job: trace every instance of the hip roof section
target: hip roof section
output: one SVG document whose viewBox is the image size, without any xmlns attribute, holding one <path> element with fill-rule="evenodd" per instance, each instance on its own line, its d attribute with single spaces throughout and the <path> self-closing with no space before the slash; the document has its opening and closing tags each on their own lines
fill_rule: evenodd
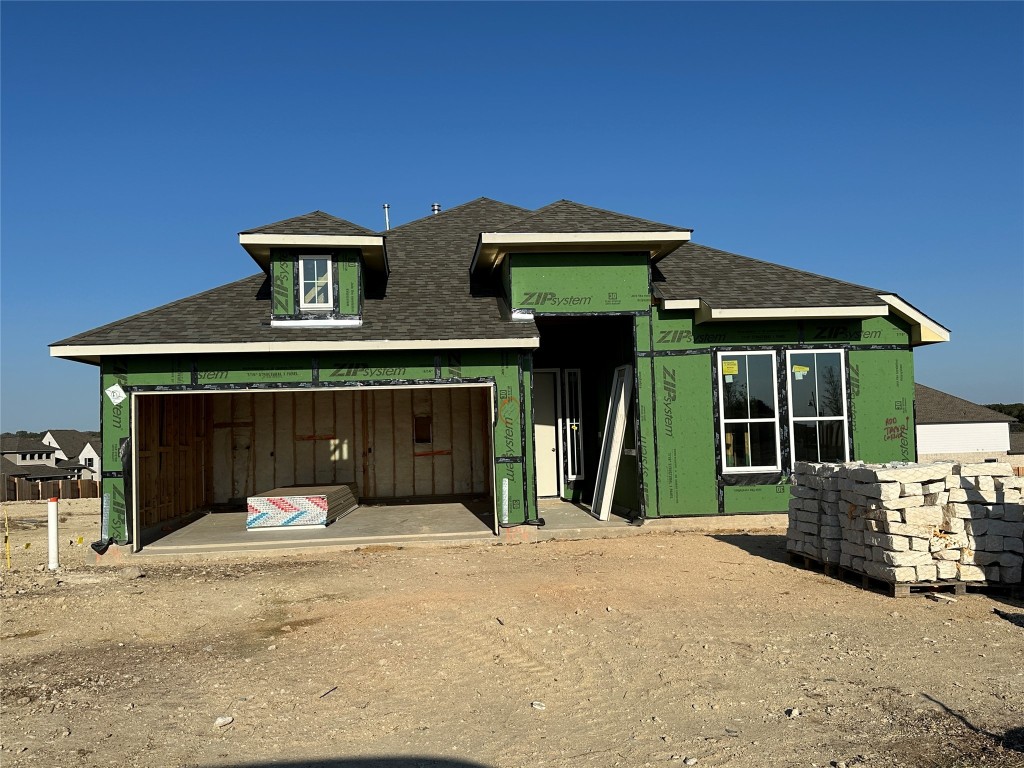
<svg viewBox="0 0 1024 768">
<path fill-rule="evenodd" d="M 561 200 L 534 211 L 483 197 L 380 233 L 318 211 L 241 232 L 248 237 L 374 239 L 382 244 L 390 270 L 382 284 L 366 291 L 360 327 L 271 327 L 270 286 L 264 272 L 128 317 L 51 344 L 51 355 L 94 362 L 104 355 L 337 350 L 537 347 L 540 332 L 531 320 L 512 320 L 500 284 L 471 279 L 470 266 L 486 233 L 542 239 L 547 234 L 556 245 L 577 234 L 583 243 L 617 232 L 623 242 L 656 239 L 667 256 L 651 266 L 654 296 L 668 309 L 694 308 L 698 320 L 804 316 L 816 309 L 862 317 L 895 313 L 912 320 L 933 323 L 937 331 L 927 341 L 943 340 L 949 333 L 895 296 L 869 288 L 687 242 L 691 230 Z"/>
<path fill-rule="evenodd" d="M 915 419 L 917 424 L 951 424 L 1015 422 L 1016 418 L 919 383 L 915 383 Z"/>
<path fill-rule="evenodd" d="M 658 263 L 652 275 L 655 292 L 660 298 L 668 300 L 700 300 L 714 309 L 849 306 L 887 306 L 879 295 L 887 292 L 723 251 L 693 242 L 682 245 Z"/>
</svg>

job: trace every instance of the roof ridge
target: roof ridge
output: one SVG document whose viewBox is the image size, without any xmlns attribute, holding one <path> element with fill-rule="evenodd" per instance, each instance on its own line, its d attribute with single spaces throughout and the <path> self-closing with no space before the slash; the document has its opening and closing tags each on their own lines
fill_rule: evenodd
<svg viewBox="0 0 1024 768">
<path fill-rule="evenodd" d="M 724 254 L 771 267 L 782 269 L 799 274 L 807 275 L 845 286 L 850 286 L 882 294 L 888 294 L 892 292 L 848 281 L 841 280 L 817 273 L 777 263 L 762 260 L 690 241 L 669 254 L 664 258 L 669 259 L 680 250 L 689 246 L 694 246 Z"/>
<path fill-rule="evenodd" d="M 415 224 L 430 220 L 436 220 L 445 215 L 482 201 L 496 203 L 528 212 L 531 210 L 524 208 L 506 202 L 484 196 L 479 197 L 441 211 L 436 214 L 432 213 L 386 230 L 380 230 L 375 234 L 384 235 Z"/>
<path fill-rule="evenodd" d="M 112 329 L 129 322 L 148 316 L 184 301 L 198 298 L 233 285 L 237 285 L 253 279 L 258 276 L 262 276 L 265 281 L 269 279 L 263 271 L 244 278 L 226 283 L 197 293 L 182 297 L 166 303 L 112 322 L 49 344 L 48 347 L 60 346 L 71 343 L 73 339 L 84 335 Z"/>
<path fill-rule="evenodd" d="M 315 210 L 293 216 L 277 221 L 242 230 L 239 234 L 250 234 L 255 233 L 259 230 L 263 230 L 299 220 L 315 216 L 321 217 L 325 217 L 332 222 L 338 223 L 354 227 L 369 233 L 374 231 L 350 220 L 341 218 L 320 209 Z"/>
<path fill-rule="evenodd" d="M 528 221 L 533 217 L 540 215 L 560 204 L 568 204 L 592 212 L 618 218 L 631 220 L 660 227 L 669 227 L 681 231 L 693 231 L 692 228 L 684 227 L 674 224 L 670 224 L 621 212 L 589 205 L 566 198 L 561 198 L 529 212 L 529 213 L 516 221 L 501 228 L 505 232 L 514 232 L 511 228 Z"/>
<path fill-rule="evenodd" d="M 563 199 L 555 202 L 565 202 L 602 213 L 626 217 L 662 226 L 678 226 L 673 224 L 668 224 L 665 222 L 660 222 L 643 217 L 633 216 L 633 215 L 589 205 L 568 199 Z M 680 227 L 681 231 L 689 228 Z"/>
</svg>

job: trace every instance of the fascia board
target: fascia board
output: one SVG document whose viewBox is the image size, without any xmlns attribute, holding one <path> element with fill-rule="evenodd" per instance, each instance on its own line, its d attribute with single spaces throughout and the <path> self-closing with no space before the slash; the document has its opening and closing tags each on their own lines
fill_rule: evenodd
<svg viewBox="0 0 1024 768">
<path fill-rule="evenodd" d="M 863 318 L 888 315 L 888 306 L 846 306 L 812 307 L 754 308 L 712 308 L 701 301 L 699 322 L 714 320 L 724 321 L 731 320 L 804 318 Z"/>
<path fill-rule="evenodd" d="M 387 275 L 391 274 L 385 238 L 376 236 L 342 236 L 239 234 L 239 242 L 263 271 L 269 273 L 269 256 L 271 247 L 302 247 L 315 248 L 334 247 L 357 248 L 362 250 L 363 258 L 374 267 L 383 271 Z"/>
<path fill-rule="evenodd" d="M 49 347 L 50 357 L 70 359 L 88 359 L 108 356 L 254 353 L 348 351 L 395 351 L 451 349 L 498 349 L 503 348 L 536 349 L 540 343 L 539 337 L 520 338 L 419 340 L 389 340 L 385 339 L 344 341 L 287 341 L 220 343 L 71 345 Z"/>
<path fill-rule="evenodd" d="M 950 341 L 950 331 L 939 324 L 898 296 L 893 294 L 880 294 L 879 296 L 891 309 L 893 313 L 912 324 L 912 344 L 917 345 Z"/>
<path fill-rule="evenodd" d="M 701 304 L 700 299 L 664 299 L 660 302 L 664 310 L 686 310 L 699 309 Z"/>
<path fill-rule="evenodd" d="M 639 243 L 663 243 L 667 242 L 682 243 L 690 240 L 692 234 L 687 231 L 668 231 L 664 232 L 617 232 L 595 233 L 480 233 L 480 245 L 504 245 L 509 246 L 524 245 L 568 244 Z"/>
<path fill-rule="evenodd" d="M 651 232 L 558 233 L 480 233 L 470 266 L 470 272 L 474 273 L 483 259 L 488 267 L 498 262 L 503 255 L 517 248 L 528 248 L 534 251 L 547 245 L 555 249 L 569 247 L 579 250 L 589 245 L 607 248 L 641 248 L 650 252 L 652 261 L 657 261 L 691 239 L 691 231 Z"/>
<path fill-rule="evenodd" d="M 384 238 L 377 236 L 310 235 L 281 235 L 259 233 L 255 234 L 239 234 L 239 241 L 242 246 L 285 246 L 308 247 L 351 247 L 355 248 L 364 247 L 384 247 Z"/>
</svg>

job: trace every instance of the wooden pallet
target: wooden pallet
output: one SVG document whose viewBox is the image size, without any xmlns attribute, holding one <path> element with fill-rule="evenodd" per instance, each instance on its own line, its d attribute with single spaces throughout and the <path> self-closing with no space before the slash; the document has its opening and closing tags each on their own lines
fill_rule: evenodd
<svg viewBox="0 0 1024 768">
<path fill-rule="evenodd" d="M 1018 595 L 1022 593 L 1022 585 L 982 581 L 943 580 L 938 581 L 891 583 L 836 564 L 824 563 L 807 555 L 789 552 L 790 563 L 811 570 L 823 573 L 828 576 L 859 586 L 864 589 L 883 593 L 891 597 L 908 597 L 912 595 L 925 595 L 931 593 L 950 593 L 956 595 L 964 595 L 970 592 L 982 592 Z"/>
</svg>

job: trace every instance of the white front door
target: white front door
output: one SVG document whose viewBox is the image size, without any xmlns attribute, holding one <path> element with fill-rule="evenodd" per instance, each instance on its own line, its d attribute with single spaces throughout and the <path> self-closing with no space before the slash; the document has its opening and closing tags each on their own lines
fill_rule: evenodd
<svg viewBox="0 0 1024 768">
<path fill-rule="evenodd" d="M 535 371 L 534 377 L 535 459 L 538 497 L 559 496 L 558 423 L 557 404 L 558 382 L 557 372 L 549 371 Z"/>
</svg>

